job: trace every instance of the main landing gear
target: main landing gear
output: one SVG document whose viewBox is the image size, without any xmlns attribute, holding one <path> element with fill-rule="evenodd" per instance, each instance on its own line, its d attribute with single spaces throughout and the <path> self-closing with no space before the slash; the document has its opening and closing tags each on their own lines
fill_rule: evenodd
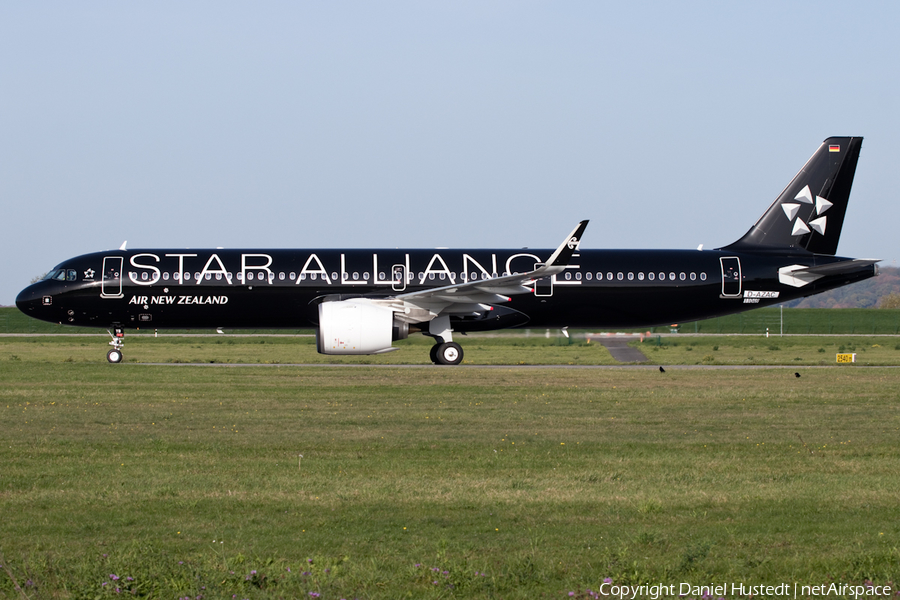
<svg viewBox="0 0 900 600">
<path fill-rule="evenodd" d="M 116 364 L 122 362 L 123 358 L 122 348 L 124 345 L 124 327 L 114 327 L 113 332 L 108 332 L 112 338 L 108 345 L 113 346 L 113 348 L 107 352 L 107 360 L 111 363 Z"/>
<path fill-rule="evenodd" d="M 433 345 L 430 351 L 430 358 L 434 364 L 445 365 L 457 365 L 461 363 L 463 359 L 463 351 L 460 345 L 452 341 L 452 331 L 450 327 L 449 316 L 444 315 L 429 322 L 429 330 L 428 334 L 435 339 L 437 343 Z"/>
<path fill-rule="evenodd" d="M 463 351 L 460 345 L 454 342 L 441 342 L 432 346 L 430 353 L 430 358 L 434 364 L 449 365 L 456 365 L 461 363 L 463 358 Z"/>
</svg>

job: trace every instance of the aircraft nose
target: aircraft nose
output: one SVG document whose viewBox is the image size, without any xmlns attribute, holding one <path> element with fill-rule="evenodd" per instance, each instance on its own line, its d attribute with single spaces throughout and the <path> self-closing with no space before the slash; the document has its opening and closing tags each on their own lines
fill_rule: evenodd
<svg viewBox="0 0 900 600">
<path fill-rule="evenodd" d="M 37 285 L 30 285 L 19 293 L 16 299 L 16 305 L 24 314 L 33 314 L 37 308 L 41 306 L 43 302 L 43 298 Z"/>
</svg>

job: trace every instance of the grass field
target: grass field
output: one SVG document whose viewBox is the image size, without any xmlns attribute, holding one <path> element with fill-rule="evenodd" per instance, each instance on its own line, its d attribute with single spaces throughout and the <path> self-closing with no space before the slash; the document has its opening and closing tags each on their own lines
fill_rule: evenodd
<svg viewBox="0 0 900 600">
<path fill-rule="evenodd" d="M 649 364 L 674 365 L 777 365 L 806 366 L 835 364 L 837 353 L 857 353 L 857 366 L 900 365 L 900 337 L 835 337 L 694 336 L 673 333 L 630 342 L 645 354 Z M 316 353 L 314 337 L 229 336 L 161 337 L 127 335 L 124 352 L 126 362 L 153 363 L 368 364 L 427 364 L 431 339 L 419 336 L 395 343 L 397 351 L 381 355 L 365 356 L 327 356 Z M 494 337 L 474 335 L 458 338 L 465 351 L 464 364 L 599 365 L 618 364 L 597 340 L 587 344 L 586 339 L 518 335 Z M 29 361 L 105 363 L 108 336 L 71 336 L 0 337 L 0 364 Z"/>
<path fill-rule="evenodd" d="M 107 365 L 100 338 L 2 338 L 0 342 L 0 439 L 5 457 L 0 475 L 3 517 L 0 521 L 0 593 L 9 598 L 100 598 L 123 592 L 151 598 L 475 598 L 590 597 L 606 577 L 617 583 L 852 583 L 896 581 L 900 562 L 900 452 L 898 448 L 900 368 L 813 368 L 748 370 L 538 369 L 254 367 Z M 228 345 L 183 338 L 131 338 L 128 355 L 223 358 Z M 265 344 L 233 344 L 248 363 L 279 352 L 294 355 L 303 338 L 267 338 Z M 726 347 L 687 350 L 684 337 L 648 353 L 726 353 Z M 523 352 L 516 340 L 486 340 L 498 355 Z M 528 351 L 606 352 L 593 345 L 540 347 Z M 900 354 L 890 342 L 863 354 Z"/>
</svg>

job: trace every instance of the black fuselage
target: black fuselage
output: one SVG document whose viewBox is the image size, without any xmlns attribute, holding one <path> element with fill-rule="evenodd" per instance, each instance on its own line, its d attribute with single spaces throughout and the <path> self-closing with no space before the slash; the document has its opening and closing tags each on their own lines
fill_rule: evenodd
<svg viewBox="0 0 900 600">
<path fill-rule="evenodd" d="M 51 322 L 89 327 L 168 328 L 302 328 L 316 325 L 318 303 L 360 297 L 379 298 L 528 271 L 549 257 L 553 250 L 287 250 L 154 250 L 96 252 L 66 260 L 50 272 L 51 276 L 24 289 L 17 298 L 17 306 L 29 316 Z M 628 328 L 685 322 L 728 314 L 806 296 L 873 276 L 877 268 L 871 264 L 828 275 L 800 285 L 785 283 L 778 270 L 792 265 L 810 267 L 849 260 L 805 251 L 737 253 L 727 250 L 587 250 L 576 254 L 564 272 L 537 282 L 532 293 L 511 296 L 510 302 L 494 304 L 489 312 L 450 317 L 454 331 L 473 331 L 517 327 L 557 327 Z"/>
</svg>

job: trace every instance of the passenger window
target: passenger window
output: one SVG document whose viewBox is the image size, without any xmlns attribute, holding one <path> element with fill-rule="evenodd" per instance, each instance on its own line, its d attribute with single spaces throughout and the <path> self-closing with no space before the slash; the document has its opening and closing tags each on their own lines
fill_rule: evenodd
<svg viewBox="0 0 900 600">
<path fill-rule="evenodd" d="M 186 281 L 190 281 L 191 277 L 191 274 L 187 272 L 186 271 L 183 275 L 183 280 Z"/>
<path fill-rule="evenodd" d="M 210 273 L 206 273 L 205 275 L 205 279 L 208 281 L 211 280 L 211 275 Z"/>
<path fill-rule="evenodd" d="M 691 274 L 690 272 L 690 278 L 692 281 L 696 280 L 696 273 L 692 272 Z"/>
<path fill-rule="evenodd" d="M 653 272 L 649 272 L 651 273 L 648 273 L 648 279 L 651 281 L 655 280 L 655 275 Z"/>
<path fill-rule="evenodd" d="M 588 282 L 589 281 L 592 279 L 592 274 L 589 272 L 585 274 L 585 277 Z"/>
<path fill-rule="evenodd" d="M 237 280 L 239 281 L 243 281 L 243 274 L 241 273 L 237 273 L 236 276 Z"/>
<path fill-rule="evenodd" d="M 222 279 L 222 273 L 216 273 L 215 276 L 216 280 L 219 281 Z"/>
<path fill-rule="evenodd" d="M 575 274 L 575 279 L 579 281 L 582 279 L 582 274 L 579 272 Z"/>
<path fill-rule="evenodd" d="M 378 281 L 385 281 L 385 273 L 383 272 L 379 272 L 378 275 Z"/>
<path fill-rule="evenodd" d="M 352 276 L 353 280 L 357 280 L 359 279 L 359 275 L 358 272 L 353 272 Z"/>
<path fill-rule="evenodd" d="M 634 280 L 634 274 L 633 272 L 629 272 L 628 275 L 628 280 L 630 281 Z"/>
<path fill-rule="evenodd" d="M 662 281 L 664 281 L 666 277 L 664 272 L 660 272 L 659 275 L 659 279 Z"/>
<path fill-rule="evenodd" d="M 289 279 L 292 281 L 296 280 L 296 273 L 292 272 L 290 272 L 289 275 Z"/>
<path fill-rule="evenodd" d="M 76 281 L 77 277 L 77 272 L 74 270 L 69 270 L 67 271 L 67 275 L 66 277 L 67 281 Z"/>
<path fill-rule="evenodd" d="M 230 283 L 233 277 L 232 273 L 228 272 L 226 272 L 226 278 Z"/>
<path fill-rule="evenodd" d="M 201 277 L 200 273 L 198 272 L 197 271 L 194 275 L 195 280 L 200 281 Z"/>
<path fill-rule="evenodd" d="M 148 273 L 145 271 L 141 273 L 141 278 L 144 282 L 145 281 L 148 279 Z"/>
<path fill-rule="evenodd" d="M 674 272 L 670 272 L 669 275 L 669 279 L 673 281 L 674 281 L 676 276 Z"/>
<path fill-rule="evenodd" d="M 624 275 L 622 272 L 618 272 L 617 274 L 617 278 L 620 282 L 621 281 L 624 279 Z"/>
<path fill-rule="evenodd" d="M 168 281 L 170 276 L 168 272 L 164 272 L 162 276 L 164 281 Z"/>
<path fill-rule="evenodd" d="M 707 277 L 705 272 L 702 272 L 700 275 L 700 279 L 703 281 L 705 281 Z"/>
<path fill-rule="evenodd" d="M 638 275 L 638 279 L 639 281 L 643 281 L 644 279 L 644 274 L 643 272 L 639 272 Z"/>
<path fill-rule="evenodd" d="M 612 280 L 614 279 L 614 276 L 612 272 L 608 272 L 606 275 L 607 279 L 611 281 Z"/>
<path fill-rule="evenodd" d="M 254 278 L 254 273 L 251 271 L 246 273 L 246 279 L 249 280 L 253 280 Z"/>
<path fill-rule="evenodd" d="M 602 272 L 597 272 L 596 277 L 598 281 L 602 281 L 603 280 L 603 276 Z"/>
<path fill-rule="evenodd" d="M 334 281 L 336 281 L 338 278 L 338 276 L 336 272 L 334 272 L 330 275 L 332 275 L 331 279 Z"/>
<path fill-rule="evenodd" d="M 686 278 L 686 274 L 683 272 L 682 271 L 679 275 L 679 279 L 682 281 L 684 281 Z"/>
<path fill-rule="evenodd" d="M 283 272 L 279 272 L 278 277 L 279 280 L 284 280 L 285 278 L 285 273 Z"/>
<path fill-rule="evenodd" d="M 366 281 L 368 281 L 370 276 L 368 272 L 364 272 L 363 275 L 363 279 Z"/>
</svg>

